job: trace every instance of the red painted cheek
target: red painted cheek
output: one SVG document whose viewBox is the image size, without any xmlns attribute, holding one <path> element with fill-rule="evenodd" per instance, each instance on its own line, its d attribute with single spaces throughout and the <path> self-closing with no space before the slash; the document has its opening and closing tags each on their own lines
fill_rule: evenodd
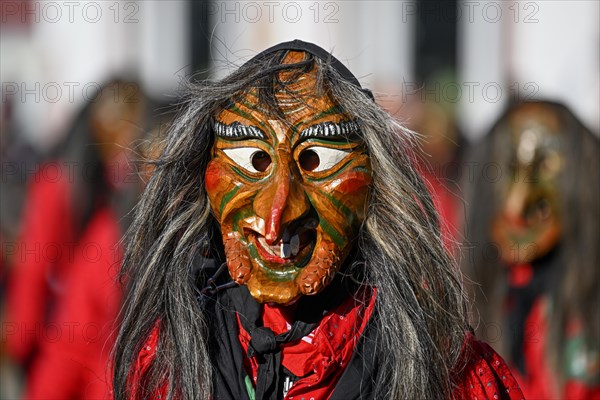
<svg viewBox="0 0 600 400">
<path fill-rule="evenodd" d="M 223 170 L 218 162 L 214 161 L 209 162 L 209 163 L 205 173 L 205 187 L 208 192 L 215 190 L 219 182 L 219 179 L 222 174 Z"/>
<path fill-rule="evenodd" d="M 344 175 L 332 183 L 329 187 L 329 189 L 334 189 L 338 192 L 342 194 L 353 194 L 364 189 L 366 187 L 371 183 L 371 176 L 364 173 L 352 172 Z"/>
</svg>

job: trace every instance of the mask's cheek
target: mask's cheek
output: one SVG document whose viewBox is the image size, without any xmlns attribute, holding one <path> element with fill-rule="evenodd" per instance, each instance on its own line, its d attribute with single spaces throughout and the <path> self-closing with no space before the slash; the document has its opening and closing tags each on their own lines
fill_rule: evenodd
<svg viewBox="0 0 600 400">
<path fill-rule="evenodd" d="M 209 162 L 205 175 L 205 187 L 213 213 L 221 225 L 227 222 L 231 223 L 238 213 L 251 206 L 252 199 L 255 195 L 255 188 L 251 185 L 243 181 L 229 168 L 228 164 L 221 161 L 217 158 Z"/>
<path fill-rule="evenodd" d="M 223 238 L 227 265 L 231 278 L 237 283 L 241 285 L 247 283 L 251 276 L 252 265 L 251 263 L 247 244 L 239 232 L 231 231 L 223 234 Z"/>
<path fill-rule="evenodd" d="M 312 295 L 321 291 L 330 283 L 346 255 L 347 252 L 340 248 L 318 229 L 317 242 L 311 259 L 296 279 L 296 284 L 301 293 L 307 295 Z"/>
<path fill-rule="evenodd" d="M 371 181 L 371 173 L 352 170 L 342 175 L 337 179 L 330 181 L 317 191 L 316 196 L 321 198 L 319 202 L 321 206 L 317 211 L 321 220 L 325 220 L 331 227 L 333 231 L 332 236 L 336 232 L 342 236 L 346 241 L 351 240 L 357 234 L 357 230 L 364 219 Z"/>
<path fill-rule="evenodd" d="M 216 159 L 210 161 L 207 167 L 204 178 L 205 190 L 206 190 L 213 213 L 219 222 L 220 224 L 221 222 L 222 209 L 224 204 L 224 197 L 233 191 L 237 187 L 236 183 L 229 175 L 227 165 Z"/>
<path fill-rule="evenodd" d="M 228 269 L 233 280 L 240 284 L 245 284 L 251 276 L 251 264 L 246 240 L 243 229 L 243 220 L 252 213 L 252 201 L 256 192 L 239 180 L 226 164 L 217 159 L 209 162 L 205 175 L 205 186 L 212 211 L 220 225 Z"/>
<path fill-rule="evenodd" d="M 228 200 L 227 204 L 222 207 L 221 229 L 228 268 L 230 275 L 234 281 L 240 284 L 246 284 L 251 277 L 252 265 L 248 247 L 249 243 L 244 231 L 244 220 L 253 215 L 251 203 L 255 193 L 240 190 Z"/>
<path fill-rule="evenodd" d="M 307 191 L 319 217 L 319 226 L 317 230 L 317 242 L 311 259 L 296 280 L 297 286 L 302 293 L 308 295 L 315 294 L 323 290 L 332 280 L 350 251 L 350 245 L 357 235 L 359 227 L 364 219 L 365 208 L 371 180 L 371 172 L 363 172 L 351 171 L 319 187 L 314 187 Z"/>
</svg>

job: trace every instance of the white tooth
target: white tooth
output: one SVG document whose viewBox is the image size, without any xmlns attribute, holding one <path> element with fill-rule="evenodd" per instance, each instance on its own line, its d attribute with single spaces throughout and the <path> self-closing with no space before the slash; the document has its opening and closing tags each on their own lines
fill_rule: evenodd
<svg viewBox="0 0 600 400">
<path fill-rule="evenodd" d="M 283 258 L 289 258 L 290 256 L 290 246 L 288 243 L 284 243 L 282 242 L 280 246 L 280 257 Z"/>
<path fill-rule="evenodd" d="M 291 256 L 293 257 L 297 255 L 299 251 L 300 245 L 300 241 L 299 236 L 300 235 L 296 234 L 291 238 L 290 244 L 291 252 Z"/>
</svg>

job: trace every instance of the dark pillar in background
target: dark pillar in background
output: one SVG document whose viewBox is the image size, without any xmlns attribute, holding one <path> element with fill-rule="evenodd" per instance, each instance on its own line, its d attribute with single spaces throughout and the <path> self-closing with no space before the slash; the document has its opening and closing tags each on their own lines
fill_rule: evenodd
<svg viewBox="0 0 600 400">
<path fill-rule="evenodd" d="M 191 21 L 190 25 L 191 47 L 191 69 L 194 79 L 203 79 L 208 78 L 208 69 L 211 65 L 210 54 L 210 38 L 213 26 L 213 21 L 211 21 L 211 11 L 215 5 L 213 0 L 190 0 L 190 15 Z"/>
<path fill-rule="evenodd" d="M 457 63 L 457 54 L 458 0 L 422 0 L 417 2 L 417 14 L 415 32 L 415 83 L 421 87 L 418 97 L 421 119 L 414 128 L 427 137 L 424 151 L 430 155 L 430 165 L 443 165 L 460 160 L 464 146 L 463 137 L 456 123 L 457 104 L 460 100 L 460 92 L 456 91 Z M 454 181 L 455 178 L 441 174 L 437 177 Z M 445 198 L 451 199 L 453 195 L 437 194 Z M 452 173 L 453 168 L 447 168 L 445 174 Z M 450 206 L 453 211 L 455 206 Z M 455 223 L 451 221 L 451 226 Z"/>
<path fill-rule="evenodd" d="M 442 71 L 454 72 L 456 68 L 457 4 L 457 0 L 425 0 L 417 2 L 417 19 L 415 37 L 415 76 L 419 82 L 424 83 L 438 73 Z"/>
</svg>

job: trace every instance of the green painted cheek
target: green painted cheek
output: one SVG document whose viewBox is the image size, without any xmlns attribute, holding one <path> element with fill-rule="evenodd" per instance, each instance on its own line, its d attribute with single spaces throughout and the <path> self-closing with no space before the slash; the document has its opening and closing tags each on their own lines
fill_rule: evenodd
<svg viewBox="0 0 600 400">
<path fill-rule="evenodd" d="M 347 243 L 347 239 L 342 235 L 332 226 L 324 219 L 320 219 L 320 225 L 324 232 L 329 236 L 330 236 L 334 243 L 341 249 L 345 247 Z"/>
<path fill-rule="evenodd" d="M 225 206 L 235 195 L 239 190 L 241 186 L 235 186 L 232 190 L 225 194 L 221 200 L 219 207 L 219 212 L 222 217 L 223 210 Z"/>
<path fill-rule="evenodd" d="M 249 217 L 253 214 L 252 210 L 249 209 L 249 207 L 244 207 L 234 213 L 232 218 L 233 228 L 241 233 L 243 233 L 241 228 L 240 227 L 240 222 Z"/>
<path fill-rule="evenodd" d="M 526 246 L 531 244 L 532 246 L 535 242 L 535 240 L 539 232 L 538 231 L 540 230 L 535 230 L 525 233 L 527 234 L 516 236 L 518 235 L 509 235 L 509 240 L 514 243 L 517 247 L 519 249 L 521 249 Z"/>
<path fill-rule="evenodd" d="M 348 207 L 339 199 L 327 192 L 319 190 L 320 195 L 326 198 L 331 204 L 335 208 L 342 214 L 345 220 L 345 226 L 353 229 L 349 229 L 353 234 L 356 230 L 354 226 L 357 224 L 357 216 L 356 212 Z M 320 221 L 320 225 L 324 232 L 330 236 L 336 245 L 342 249 L 347 245 L 348 241 L 347 235 L 351 232 L 339 232 L 330 224 L 325 219 L 321 218 Z"/>
<path fill-rule="evenodd" d="M 348 225 L 352 225 L 356 218 L 356 214 L 349 208 L 338 199 L 330 194 L 324 192 L 320 192 L 331 202 L 331 204 L 335 207 L 342 213 L 346 220 Z"/>
</svg>

